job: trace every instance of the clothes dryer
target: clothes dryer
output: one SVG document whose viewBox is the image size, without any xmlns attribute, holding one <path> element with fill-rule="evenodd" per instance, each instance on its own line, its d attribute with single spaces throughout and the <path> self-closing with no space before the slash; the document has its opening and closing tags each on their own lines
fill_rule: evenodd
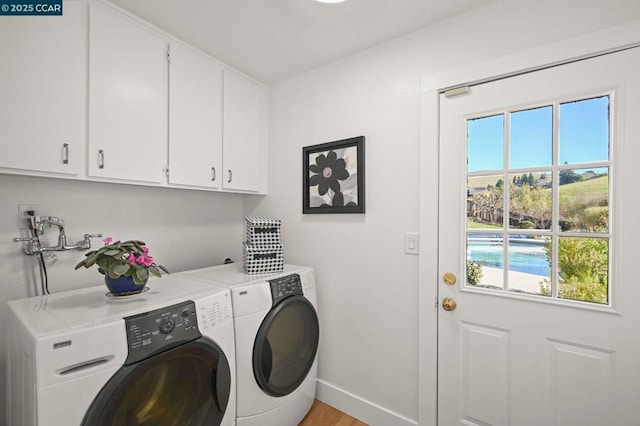
<svg viewBox="0 0 640 426">
<path fill-rule="evenodd" d="M 237 395 L 237 426 L 293 426 L 298 424 L 309 410 L 315 398 L 317 375 L 317 351 L 319 339 L 319 321 L 317 311 L 316 288 L 313 268 L 290 265 L 286 265 L 281 273 L 262 275 L 246 275 L 240 265 L 236 263 L 186 272 L 187 274 L 205 278 L 228 286 L 231 290 L 236 341 Z"/>
<path fill-rule="evenodd" d="M 194 277 L 171 274 L 148 283 L 149 291 L 133 296 L 109 298 L 105 286 L 100 286 L 9 302 L 7 357 L 7 425 L 48 426 L 73 425 L 91 426 L 114 425 L 216 425 L 231 426 L 235 424 L 235 352 L 231 297 L 228 289 Z"/>
</svg>

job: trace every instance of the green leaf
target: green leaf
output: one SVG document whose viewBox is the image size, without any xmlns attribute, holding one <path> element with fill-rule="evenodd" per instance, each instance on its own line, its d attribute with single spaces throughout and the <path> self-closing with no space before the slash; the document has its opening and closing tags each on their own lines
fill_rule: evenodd
<svg viewBox="0 0 640 426">
<path fill-rule="evenodd" d="M 143 268 L 139 269 L 138 268 L 133 276 L 135 284 L 142 284 L 147 278 L 148 280 L 148 273 L 147 269 Z"/>
<path fill-rule="evenodd" d="M 115 262 L 109 265 L 109 276 L 112 278 L 117 278 L 125 274 L 129 270 L 129 266 L 126 262 L 122 263 Z"/>
<path fill-rule="evenodd" d="M 154 266 L 150 266 L 148 269 L 151 274 L 157 277 L 161 277 L 161 276 L 160 272 L 158 268 Z"/>
<path fill-rule="evenodd" d="M 88 268 L 92 266 L 96 263 L 98 256 L 96 255 L 92 255 L 94 256 L 89 257 L 84 260 L 85 267 Z"/>
<path fill-rule="evenodd" d="M 112 249 L 108 250 L 103 253 L 104 255 L 109 256 L 115 257 L 115 255 L 118 255 L 124 253 L 124 252 L 125 251 L 118 248 L 114 249 Z"/>
</svg>

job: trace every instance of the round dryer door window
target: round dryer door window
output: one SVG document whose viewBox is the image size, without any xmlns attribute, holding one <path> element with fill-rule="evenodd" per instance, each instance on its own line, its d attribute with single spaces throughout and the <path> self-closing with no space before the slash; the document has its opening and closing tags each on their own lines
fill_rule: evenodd
<svg viewBox="0 0 640 426">
<path fill-rule="evenodd" d="M 265 318 L 259 330 L 255 341 L 253 353 L 253 365 L 255 377 L 260 387 L 268 394 L 272 396 L 284 396 L 294 391 L 305 379 L 314 362 L 317 350 L 319 337 L 319 324 L 317 314 L 312 304 L 302 296 L 292 296 L 275 305 Z"/>
<path fill-rule="evenodd" d="M 122 367 L 102 389 L 86 413 L 82 426 L 147 425 L 220 425 L 228 403 L 230 391 L 230 370 L 228 361 L 220 348 L 210 340 L 202 338 L 131 365 Z"/>
</svg>

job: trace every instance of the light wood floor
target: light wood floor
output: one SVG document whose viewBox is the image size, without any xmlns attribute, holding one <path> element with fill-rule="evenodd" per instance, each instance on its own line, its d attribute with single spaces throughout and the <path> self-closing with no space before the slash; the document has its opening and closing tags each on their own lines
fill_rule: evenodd
<svg viewBox="0 0 640 426">
<path fill-rule="evenodd" d="M 299 425 L 300 426 L 367 426 L 366 424 L 332 407 L 317 400 L 316 399 L 309 412 Z"/>
</svg>

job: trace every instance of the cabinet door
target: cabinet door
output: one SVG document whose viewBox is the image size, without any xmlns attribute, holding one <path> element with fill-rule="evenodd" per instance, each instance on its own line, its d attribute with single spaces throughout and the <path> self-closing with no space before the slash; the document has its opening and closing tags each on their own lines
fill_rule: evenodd
<svg viewBox="0 0 640 426">
<path fill-rule="evenodd" d="M 171 47 L 170 55 L 169 112 L 169 184 L 189 185 L 212 188 L 219 188 L 223 175 L 222 168 L 222 70 L 214 61 L 199 53 L 175 42 Z"/>
<path fill-rule="evenodd" d="M 64 2 L 64 15 L 55 17 L 27 16 L 3 16 L 0 28 L 0 55 L 2 61 L 0 75 L 0 167 L 9 169 L 59 173 L 72 175 L 81 173 L 84 169 L 84 106 L 86 81 L 82 8 L 82 4 L 74 2 Z"/>
<path fill-rule="evenodd" d="M 90 176 L 159 183 L 163 181 L 163 169 L 166 158 L 167 130 L 167 73 L 166 46 L 163 39 L 125 17 L 97 5 L 92 5 L 90 12 L 89 110 L 89 172 Z"/>
<path fill-rule="evenodd" d="M 224 76 L 223 141 L 223 161 L 224 173 L 223 188 L 231 190 L 254 191 L 259 191 L 261 187 L 263 156 L 262 149 L 264 145 L 262 140 L 263 104 L 263 87 L 239 75 L 225 71 Z"/>
</svg>

